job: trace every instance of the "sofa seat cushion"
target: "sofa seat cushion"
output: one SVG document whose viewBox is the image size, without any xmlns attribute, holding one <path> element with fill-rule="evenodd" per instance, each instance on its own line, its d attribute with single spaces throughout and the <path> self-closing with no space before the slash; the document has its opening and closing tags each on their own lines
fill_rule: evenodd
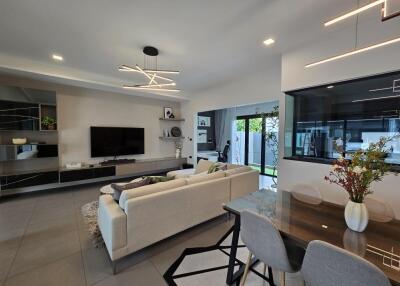
<svg viewBox="0 0 400 286">
<path fill-rule="evenodd" d="M 224 178 L 225 176 L 225 175 L 224 171 L 218 171 L 210 174 L 204 173 L 190 176 L 188 179 L 186 179 L 188 185 L 207 181 L 217 179 Z"/>
<path fill-rule="evenodd" d="M 252 167 L 247 166 L 244 166 L 240 167 L 232 169 L 228 169 L 228 170 L 224 172 L 226 176 L 229 176 L 238 174 L 248 172 L 254 169 L 250 168 Z"/>
<path fill-rule="evenodd" d="M 184 170 L 179 170 L 171 171 L 167 173 L 167 177 L 171 177 L 176 179 L 181 178 L 187 178 L 195 173 L 195 169 L 182 169 Z"/>
<path fill-rule="evenodd" d="M 186 185 L 187 184 L 185 179 L 177 179 L 173 180 L 170 180 L 170 181 L 153 184 L 148 185 L 129 190 L 123 191 L 120 197 L 119 204 L 122 209 L 125 209 L 126 202 L 130 199 L 155 193 L 167 190 L 169 190 L 181 187 Z"/>
<path fill-rule="evenodd" d="M 213 163 L 212 161 L 201 159 L 197 164 L 195 172 L 195 174 L 199 174 L 205 172 L 207 172 L 210 167 Z"/>
</svg>

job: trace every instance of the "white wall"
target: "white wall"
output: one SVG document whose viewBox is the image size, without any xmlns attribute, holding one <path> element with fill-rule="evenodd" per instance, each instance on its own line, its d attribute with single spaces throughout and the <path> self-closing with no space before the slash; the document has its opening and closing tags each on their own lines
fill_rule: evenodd
<svg viewBox="0 0 400 286">
<path fill-rule="evenodd" d="M 185 140 L 184 144 L 183 155 L 188 157 L 193 155 L 193 159 L 197 152 L 195 120 L 198 112 L 246 105 L 260 103 L 275 101 L 283 97 L 280 84 L 281 80 L 281 62 L 279 57 L 273 60 L 266 61 L 264 66 L 248 74 L 243 74 L 239 77 L 221 85 L 206 89 L 190 95 L 191 100 L 182 104 L 182 113 L 186 120 L 183 131 L 185 136 L 192 138 L 194 141 Z M 190 160 L 191 163 L 195 163 L 196 160 Z"/>
<path fill-rule="evenodd" d="M 334 31 L 327 30 L 326 37 L 318 39 L 297 50 L 282 55 L 282 90 L 291 90 L 362 77 L 396 70 L 400 70 L 400 44 L 384 47 L 379 49 L 308 69 L 303 68 L 308 63 L 347 51 L 354 47 L 354 25 L 338 24 L 343 26 L 338 28 Z M 322 191 L 324 199 L 336 203 L 344 203 L 346 196 L 345 192 L 335 186 L 324 182 L 323 177 L 328 174 L 330 166 L 322 164 L 301 162 L 286 160 L 279 160 L 279 188 L 289 190 L 296 184 L 300 182 L 316 186 Z M 360 20 L 360 32 L 359 36 L 360 46 L 364 46 L 400 36 L 400 19 L 395 19 L 383 24 L 378 20 L 379 14 L 373 19 Z M 390 174 L 381 182 L 373 185 L 374 195 L 390 203 L 395 211 L 396 217 L 400 219 L 400 194 L 398 189 L 400 178 Z M 285 100 L 281 97 L 280 104 L 281 114 L 280 131 L 284 126 L 284 115 Z M 280 145 L 281 157 L 283 154 L 283 132 L 281 132 L 281 141 Z"/>
<path fill-rule="evenodd" d="M 78 93 L 58 92 L 57 97 L 58 108 L 59 134 L 61 161 L 63 165 L 68 162 L 96 162 L 104 158 L 90 158 L 90 145 L 89 126 L 105 126 L 138 127 L 145 129 L 145 155 L 127 156 L 125 157 L 144 158 L 157 158 L 171 156 L 175 156 L 175 147 L 173 142 L 161 141 L 158 137 L 162 135 L 162 129 L 173 127 L 172 123 L 159 121 L 159 117 L 163 117 L 163 106 L 172 107 L 175 114 L 179 117 L 179 103 L 175 103 L 149 99 L 145 99 L 126 95 L 102 93 L 97 91 L 83 90 Z"/>
<path fill-rule="evenodd" d="M 102 161 L 104 158 L 90 158 L 90 141 L 89 126 L 109 126 L 140 127 L 145 128 L 145 154 L 131 157 L 138 158 L 151 158 L 175 156 L 175 147 L 173 143 L 161 141 L 158 137 L 162 134 L 163 129 L 172 127 L 172 123 L 162 122 L 158 119 L 163 116 L 163 107 L 171 107 L 178 118 L 180 115 L 180 104 L 176 102 L 147 99 L 133 96 L 65 86 L 9 76 L 0 76 L 0 84 L 26 87 L 56 91 L 57 95 L 57 105 L 59 137 L 60 165 L 64 165 L 69 162 L 95 162 Z"/>
</svg>

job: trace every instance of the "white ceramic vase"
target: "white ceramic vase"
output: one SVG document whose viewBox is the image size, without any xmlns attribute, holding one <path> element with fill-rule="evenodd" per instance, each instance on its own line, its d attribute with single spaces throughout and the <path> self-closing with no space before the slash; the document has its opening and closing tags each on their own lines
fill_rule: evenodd
<svg viewBox="0 0 400 286">
<path fill-rule="evenodd" d="M 368 224 L 369 217 L 368 215 L 368 211 L 364 203 L 356 203 L 350 200 L 349 200 L 345 208 L 345 220 L 348 227 L 352 230 L 359 232 L 363 232 L 366 228 Z"/>
</svg>

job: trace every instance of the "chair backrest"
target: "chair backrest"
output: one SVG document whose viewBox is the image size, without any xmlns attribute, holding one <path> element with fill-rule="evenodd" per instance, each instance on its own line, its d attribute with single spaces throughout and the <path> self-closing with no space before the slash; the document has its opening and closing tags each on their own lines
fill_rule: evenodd
<svg viewBox="0 0 400 286">
<path fill-rule="evenodd" d="M 393 220 L 394 220 L 395 216 L 394 212 L 391 206 L 387 203 L 378 199 L 372 197 L 369 197 L 365 198 L 364 202 L 368 210 L 369 218 L 370 220 L 380 222 L 389 222 Z"/>
<path fill-rule="evenodd" d="M 281 236 L 279 232 L 271 221 L 266 217 L 246 210 L 241 213 L 241 236 L 242 240 L 249 250 L 253 254 L 260 260 L 274 269 L 286 272 L 294 272 L 288 258 L 287 252 Z"/>
<path fill-rule="evenodd" d="M 303 278 L 307 286 L 318 286 L 322 285 L 327 286 L 364 286 L 368 285 L 381 286 L 390 286 L 391 284 L 386 276 L 379 268 L 362 258 L 342 249 L 322 241 L 312 241 L 308 246 L 301 270 Z"/>
<path fill-rule="evenodd" d="M 321 204 L 323 200 L 321 192 L 316 188 L 312 186 L 304 184 L 298 184 L 293 187 L 291 191 L 292 196 L 296 199 L 303 202 L 310 204 L 317 205 Z"/>
</svg>

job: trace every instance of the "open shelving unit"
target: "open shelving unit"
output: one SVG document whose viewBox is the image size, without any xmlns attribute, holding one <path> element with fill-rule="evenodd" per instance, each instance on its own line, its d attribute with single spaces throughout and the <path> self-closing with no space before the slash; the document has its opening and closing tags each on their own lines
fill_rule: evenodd
<svg viewBox="0 0 400 286">
<path fill-rule="evenodd" d="M 186 138 L 183 136 L 178 137 L 168 136 L 169 137 L 163 136 L 159 136 L 159 139 L 164 141 L 171 142 L 177 142 L 184 139 Z M 159 120 L 163 122 L 176 122 L 181 123 L 185 121 L 185 119 L 183 118 L 161 118 L 160 116 Z"/>
</svg>

